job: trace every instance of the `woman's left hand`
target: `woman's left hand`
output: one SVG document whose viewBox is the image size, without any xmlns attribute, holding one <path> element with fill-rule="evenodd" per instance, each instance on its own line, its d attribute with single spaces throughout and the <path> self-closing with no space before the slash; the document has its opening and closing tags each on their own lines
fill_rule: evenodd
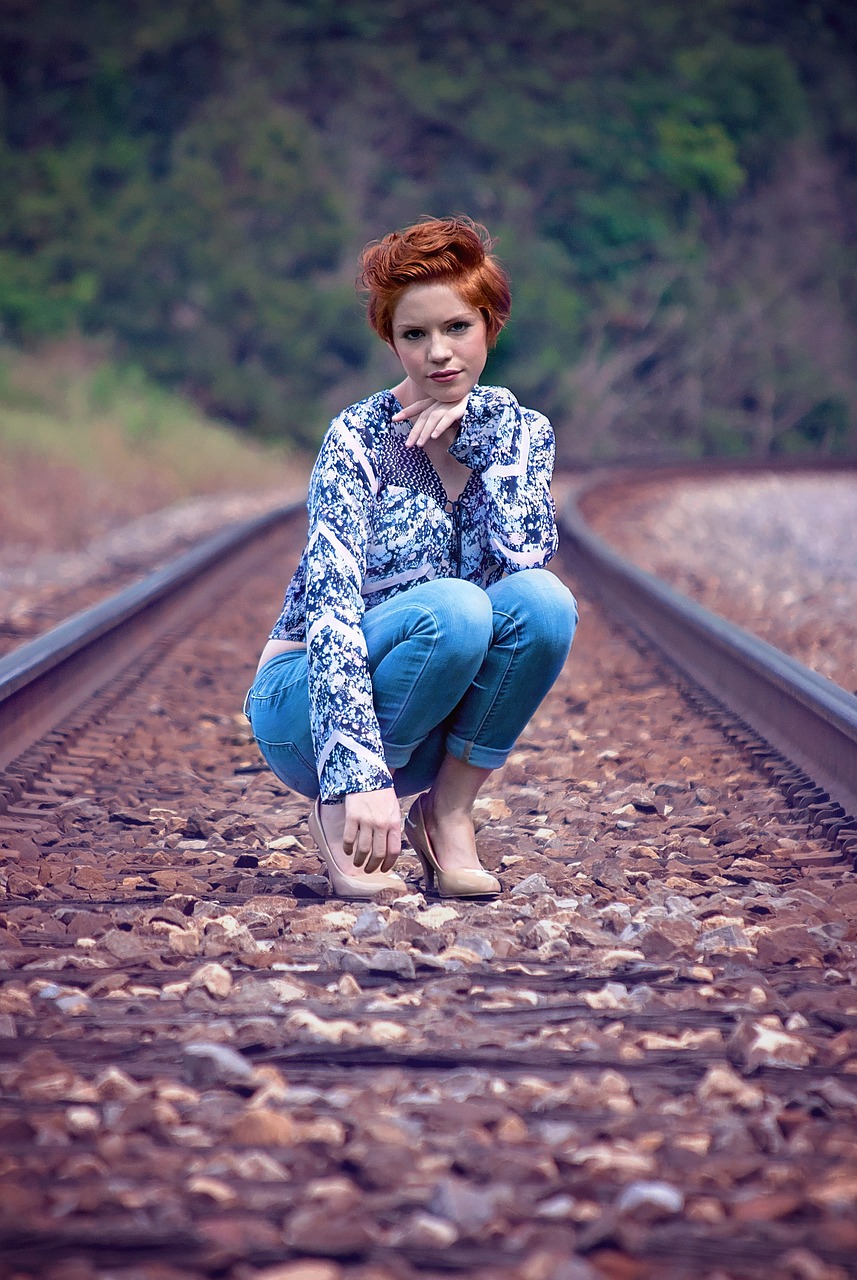
<svg viewBox="0 0 857 1280">
<path fill-rule="evenodd" d="M 421 399 L 407 406 L 393 416 L 393 422 L 411 420 L 412 428 L 406 440 L 406 447 L 423 447 L 429 440 L 437 439 L 453 426 L 460 422 L 466 410 L 470 392 L 460 400 L 453 403 L 446 403 L 430 398 Z"/>
</svg>

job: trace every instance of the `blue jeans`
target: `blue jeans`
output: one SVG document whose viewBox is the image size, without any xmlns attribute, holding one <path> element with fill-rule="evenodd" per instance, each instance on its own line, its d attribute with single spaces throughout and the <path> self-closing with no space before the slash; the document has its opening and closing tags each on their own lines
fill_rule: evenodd
<svg viewBox="0 0 857 1280">
<path fill-rule="evenodd" d="M 501 767 L 527 723 L 557 677 L 568 654 L 578 620 L 574 597 L 550 571 L 532 568 L 507 576 L 486 590 L 460 579 L 439 579 L 413 587 L 365 612 L 362 626 L 385 757 L 398 795 L 411 795 L 431 787 L 446 753 L 480 768 Z M 312 799 L 320 793 L 310 726 L 306 650 L 290 650 L 269 660 L 258 673 L 244 705 L 260 750 L 273 772 L 290 788 Z"/>
</svg>

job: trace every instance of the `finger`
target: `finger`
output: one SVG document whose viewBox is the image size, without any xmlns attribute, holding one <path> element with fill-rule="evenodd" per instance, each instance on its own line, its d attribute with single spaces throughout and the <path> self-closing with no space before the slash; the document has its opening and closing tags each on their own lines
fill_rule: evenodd
<svg viewBox="0 0 857 1280">
<path fill-rule="evenodd" d="M 392 421 L 400 421 L 407 420 L 412 417 L 414 413 L 419 414 L 436 402 L 430 398 L 424 398 L 404 407 L 392 417 Z"/>
<path fill-rule="evenodd" d="M 373 825 L 369 822 L 363 822 L 360 827 L 355 847 L 354 862 L 357 867 L 362 866 L 364 870 L 368 871 L 372 869 L 373 857 L 374 833 Z"/>
<path fill-rule="evenodd" d="M 386 829 L 377 827 L 373 833 L 372 847 L 366 863 L 366 871 L 373 872 L 379 870 L 385 858 L 387 846 L 386 841 Z"/>
<path fill-rule="evenodd" d="M 346 855 L 350 857 L 352 856 L 358 829 L 358 824 L 356 819 L 352 816 L 348 816 L 347 807 L 343 834 L 343 849 Z"/>
<path fill-rule="evenodd" d="M 397 827 L 390 830 L 387 839 L 385 856 L 380 869 L 385 872 L 391 871 L 395 864 L 401 851 L 401 829 Z"/>
<path fill-rule="evenodd" d="M 426 411 L 413 420 L 413 424 L 406 443 L 409 447 L 420 446 L 428 439 L 432 428 L 436 420 Z"/>
<path fill-rule="evenodd" d="M 408 441 L 420 446 L 432 439 L 438 438 L 456 419 L 445 410 L 434 410 L 418 417 L 409 436 Z"/>
</svg>

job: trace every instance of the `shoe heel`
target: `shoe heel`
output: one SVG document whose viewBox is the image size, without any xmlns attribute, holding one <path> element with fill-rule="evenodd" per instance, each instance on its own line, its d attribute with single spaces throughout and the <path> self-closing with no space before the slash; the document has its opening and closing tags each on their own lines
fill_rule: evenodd
<svg viewBox="0 0 857 1280">
<path fill-rule="evenodd" d="M 421 797 L 417 798 L 405 822 L 405 833 L 422 866 L 426 882 L 426 892 L 442 897 L 479 898 L 496 897 L 501 890 L 500 882 L 492 875 L 481 868 L 446 871 L 441 867 L 434 852 L 425 824 L 421 806 Z"/>
<path fill-rule="evenodd" d="M 436 875 L 434 869 L 421 850 L 417 848 L 415 850 L 421 865 L 426 886 L 426 893 L 433 894 L 436 890 Z"/>
</svg>

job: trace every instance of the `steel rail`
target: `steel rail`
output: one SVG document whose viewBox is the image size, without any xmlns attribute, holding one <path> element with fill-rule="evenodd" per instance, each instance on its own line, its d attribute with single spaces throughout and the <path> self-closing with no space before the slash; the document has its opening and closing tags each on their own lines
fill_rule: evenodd
<svg viewBox="0 0 857 1280">
<path fill-rule="evenodd" d="M 174 631 L 219 597 L 266 556 L 290 519 L 303 510 L 302 504 L 294 504 L 248 519 L 213 536 L 160 569 L 92 607 L 78 613 L 0 659 L 0 770 L 4 769 L 85 701 L 128 667 L 150 644 Z"/>
<path fill-rule="evenodd" d="M 665 655 L 678 670 L 732 716 L 772 749 L 771 760 L 781 782 L 792 782 L 792 800 L 811 807 L 828 832 L 850 850 L 857 833 L 857 697 L 765 641 L 698 604 L 620 555 L 588 526 L 580 506 L 584 500 L 628 484 L 628 475 L 589 478 L 564 505 L 560 517 L 563 553 L 579 582 L 619 621 Z M 654 473 L 664 479 L 691 474 L 688 469 L 678 467 Z"/>
</svg>

